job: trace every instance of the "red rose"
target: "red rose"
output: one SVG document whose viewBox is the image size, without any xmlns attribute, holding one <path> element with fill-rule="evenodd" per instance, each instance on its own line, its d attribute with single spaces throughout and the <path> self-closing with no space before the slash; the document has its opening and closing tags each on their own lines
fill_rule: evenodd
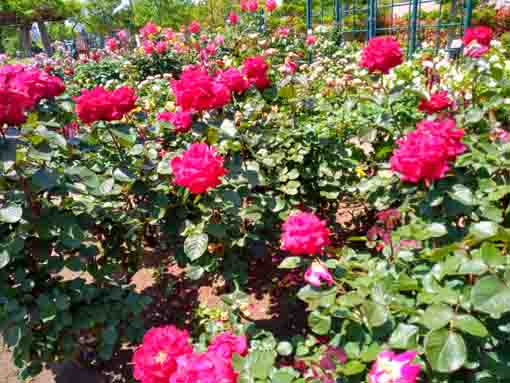
<svg viewBox="0 0 510 383">
<path fill-rule="evenodd" d="M 63 129 L 64 137 L 69 140 L 73 138 L 79 133 L 80 127 L 76 121 L 73 121 L 65 126 Z"/>
<path fill-rule="evenodd" d="M 426 100 L 421 100 L 418 107 L 419 110 L 428 114 L 433 114 L 449 108 L 454 104 L 453 100 L 449 96 L 448 91 L 438 91 L 431 95 L 430 99 Z"/>
<path fill-rule="evenodd" d="M 172 87 L 176 100 L 176 104 L 181 107 L 183 111 L 200 111 L 223 107 L 230 102 L 230 91 L 226 86 L 210 77 L 206 70 L 202 69 L 188 68 L 181 75 L 180 79 L 172 81 Z"/>
<path fill-rule="evenodd" d="M 463 41 L 465 46 L 469 45 L 470 43 L 474 41 L 481 45 L 486 46 L 490 46 L 491 41 L 492 39 L 493 33 L 492 29 L 486 26 L 476 26 L 478 27 L 467 28 L 464 34 Z"/>
<path fill-rule="evenodd" d="M 393 68 L 399 65 L 403 62 L 403 54 L 399 42 L 394 37 L 388 36 L 384 36 L 382 37 L 377 37 L 370 39 L 367 45 L 363 50 L 360 66 L 368 69 L 369 72 L 379 72 L 386 74 Z"/>
<path fill-rule="evenodd" d="M 230 68 L 224 71 L 220 71 L 217 77 L 217 81 L 218 81 L 228 87 L 231 91 L 239 94 L 243 93 L 249 88 L 250 84 L 246 78 L 242 75 L 240 71 L 235 68 Z"/>
<path fill-rule="evenodd" d="M 239 21 L 239 16 L 233 11 L 232 10 L 229 14 L 227 19 L 229 24 L 233 25 L 237 25 Z"/>
<path fill-rule="evenodd" d="M 112 51 L 115 51 L 119 46 L 120 45 L 118 40 L 115 38 L 110 38 L 106 40 L 105 44 L 108 49 Z"/>
<path fill-rule="evenodd" d="M 260 55 L 255 57 L 251 57 L 244 60 L 242 70 L 243 73 L 247 78 L 250 84 L 255 85 L 259 90 L 263 90 L 271 85 L 271 80 L 267 77 L 268 65 Z"/>
<path fill-rule="evenodd" d="M 259 3 L 258 5 L 258 0 L 241 0 L 240 3 L 240 7 L 242 11 L 253 13 L 257 11 L 258 9 Z"/>
<path fill-rule="evenodd" d="M 112 92 L 108 91 L 102 87 L 99 86 L 91 90 L 83 90 L 80 96 L 74 98 L 76 105 L 76 112 L 81 121 L 88 124 L 97 121 L 109 121 L 120 120 L 123 116 L 131 111 L 135 107 L 136 97 L 134 90 L 128 87 L 122 87 Z"/>
<path fill-rule="evenodd" d="M 201 29 L 200 23 L 199 22 L 195 20 L 196 21 L 192 21 L 188 27 L 188 29 L 189 33 L 193 34 L 197 34 L 200 33 Z"/>
<path fill-rule="evenodd" d="M 397 141 L 398 147 L 393 153 L 390 162 L 392 170 L 400 174 L 401 179 L 408 182 L 417 183 L 423 180 L 427 185 L 436 180 L 444 177 L 449 168 L 449 162 L 454 160 L 458 155 L 464 152 L 466 148 L 461 140 L 464 132 L 460 129 L 456 129 L 455 121 L 451 119 L 441 121 L 433 121 L 425 120 L 418 124 L 416 130 L 407 134 L 405 137 Z"/>
<path fill-rule="evenodd" d="M 177 371 L 177 359 L 185 355 L 193 353 L 192 347 L 189 342 L 188 332 L 179 330 L 173 326 L 165 326 L 151 329 L 144 336 L 143 343 L 135 352 L 133 356 L 134 372 L 134 378 L 144 383 L 168 383 L 170 378 Z"/>
<path fill-rule="evenodd" d="M 225 332 L 216 336 L 211 342 L 208 348 L 208 352 L 213 353 L 220 356 L 225 359 L 231 359 L 234 352 L 242 356 L 246 355 L 248 350 L 247 341 L 245 335 L 237 336 L 230 332 Z"/>
<path fill-rule="evenodd" d="M 171 166 L 175 178 L 174 180 L 175 184 L 182 186 L 188 189 L 191 193 L 196 194 L 202 193 L 221 184 L 220 178 L 226 174 L 226 170 L 223 164 L 224 158 L 216 154 L 215 148 L 202 143 L 194 143 L 182 154 L 172 159 Z"/>
<path fill-rule="evenodd" d="M 176 113 L 168 112 L 163 112 L 158 115 L 158 120 L 167 122 L 171 123 L 175 127 L 174 131 L 177 133 L 184 133 L 190 130 L 192 123 L 192 114 L 188 112 L 174 112 Z"/>
</svg>

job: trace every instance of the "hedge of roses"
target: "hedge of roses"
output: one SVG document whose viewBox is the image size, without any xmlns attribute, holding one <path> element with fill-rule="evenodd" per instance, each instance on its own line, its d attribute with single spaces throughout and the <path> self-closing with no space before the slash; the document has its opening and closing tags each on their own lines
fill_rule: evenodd
<svg viewBox="0 0 510 383">
<path fill-rule="evenodd" d="M 509 374 L 510 265 L 509 261 L 510 65 L 508 54 L 483 26 L 465 32 L 463 55 L 453 62 L 447 53 L 424 49 L 407 62 L 396 39 L 378 36 L 362 48 L 352 45 L 338 47 L 321 32 L 304 36 L 280 29 L 259 32 L 261 6 L 272 13 L 277 3 L 249 1 L 241 2 L 242 14 L 230 13 L 224 32 L 207 31 L 197 20 L 175 32 L 150 23 L 139 31 L 143 47 L 131 52 L 123 34 L 109 41 L 107 50 L 76 61 L 67 58 L 29 66 L 7 65 L 0 68 L 1 157 L 0 202 L 0 284 L 2 332 L 24 379 L 38 373 L 43 365 L 92 350 L 97 360 L 108 360 L 120 345 L 134 344 L 133 378 L 143 383 L 322 382 L 412 383 L 417 382 L 506 382 Z M 209 321 L 193 339 L 187 329 L 170 324 L 146 329 L 144 309 L 151 300 L 128 283 L 143 266 L 147 246 L 172 250 L 162 253 L 187 269 L 184 278 L 195 279 L 220 274 L 228 283 L 226 321 Z M 279 268 L 304 277 L 295 294 L 307 307 L 307 328 L 290 338 L 260 330 L 241 313 L 250 279 L 244 270 L 260 246 L 279 263 Z M 348 203 L 364 205 L 359 225 L 348 225 L 338 217 Z M 304 64 L 305 50 L 313 53 L 313 63 Z"/>
</svg>

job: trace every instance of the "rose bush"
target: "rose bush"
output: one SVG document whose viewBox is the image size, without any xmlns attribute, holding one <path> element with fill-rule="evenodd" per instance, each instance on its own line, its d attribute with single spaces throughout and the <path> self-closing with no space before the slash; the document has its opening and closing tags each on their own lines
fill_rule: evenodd
<svg viewBox="0 0 510 383">
<path fill-rule="evenodd" d="M 34 68 L 3 67 L 0 71 L 1 177 L 0 182 L 0 284 L 2 331 L 24 378 L 38 373 L 43 365 L 92 349 L 96 360 L 108 360 L 120 345 L 141 343 L 134 356 L 134 379 L 144 382 L 366 382 L 505 382 L 508 378 L 509 260 L 509 131 L 510 68 L 508 52 L 483 29 L 465 34 L 466 54 L 452 62 L 447 52 L 436 53 L 425 47 L 406 63 L 397 40 L 379 36 L 362 49 L 353 43 L 338 48 L 322 31 L 313 31 L 313 45 L 305 47 L 305 34 L 283 29 L 257 32 L 262 3 L 244 0 L 240 20 L 234 12 L 221 34 L 198 24 L 173 32 L 148 23 L 139 33 L 144 44 L 154 49 L 103 51 L 77 60 L 51 61 L 51 75 L 40 70 L 50 64 L 34 62 Z M 225 278 L 226 321 L 207 321 L 193 345 L 187 333 L 169 325 L 147 331 L 144 310 L 151 300 L 131 287 L 132 276 L 143 267 L 147 248 L 155 248 L 162 264 L 158 275 L 164 274 L 168 257 L 187 270 L 183 278 L 200 279 L 207 274 Z M 293 336 L 263 332 L 242 311 L 252 279 L 247 266 L 255 257 L 270 257 L 300 285 L 288 293 L 306 306 L 307 326 Z M 304 62 L 306 48 L 315 52 L 311 64 Z"/>
</svg>

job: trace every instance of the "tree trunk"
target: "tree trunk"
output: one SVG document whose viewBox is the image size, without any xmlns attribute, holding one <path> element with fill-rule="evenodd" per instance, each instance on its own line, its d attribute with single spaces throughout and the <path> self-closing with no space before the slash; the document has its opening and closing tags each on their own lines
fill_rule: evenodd
<svg viewBox="0 0 510 383">
<path fill-rule="evenodd" d="M 48 56 L 52 56 L 52 51 L 51 42 L 45 22 L 42 21 L 37 23 L 41 38 L 42 43 L 45 51 Z"/>
<path fill-rule="evenodd" d="M 29 57 L 31 54 L 31 41 L 30 26 L 24 25 L 20 27 L 19 40 L 21 49 L 24 57 Z"/>
</svg>

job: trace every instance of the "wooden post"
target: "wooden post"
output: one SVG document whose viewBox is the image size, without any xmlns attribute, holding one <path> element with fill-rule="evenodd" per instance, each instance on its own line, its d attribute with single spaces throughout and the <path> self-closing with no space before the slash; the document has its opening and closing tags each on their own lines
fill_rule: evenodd
<svg viewBox="0 0 510 383">
<path fill-rule="evenodd" d="M 51 42 L 46 25 L 45 21 L 40 21 L 37 23 L 41 38 L 42 43 L 45 51 L 48 56 L 52 56 L 52 51 Z"/>
</svg>

